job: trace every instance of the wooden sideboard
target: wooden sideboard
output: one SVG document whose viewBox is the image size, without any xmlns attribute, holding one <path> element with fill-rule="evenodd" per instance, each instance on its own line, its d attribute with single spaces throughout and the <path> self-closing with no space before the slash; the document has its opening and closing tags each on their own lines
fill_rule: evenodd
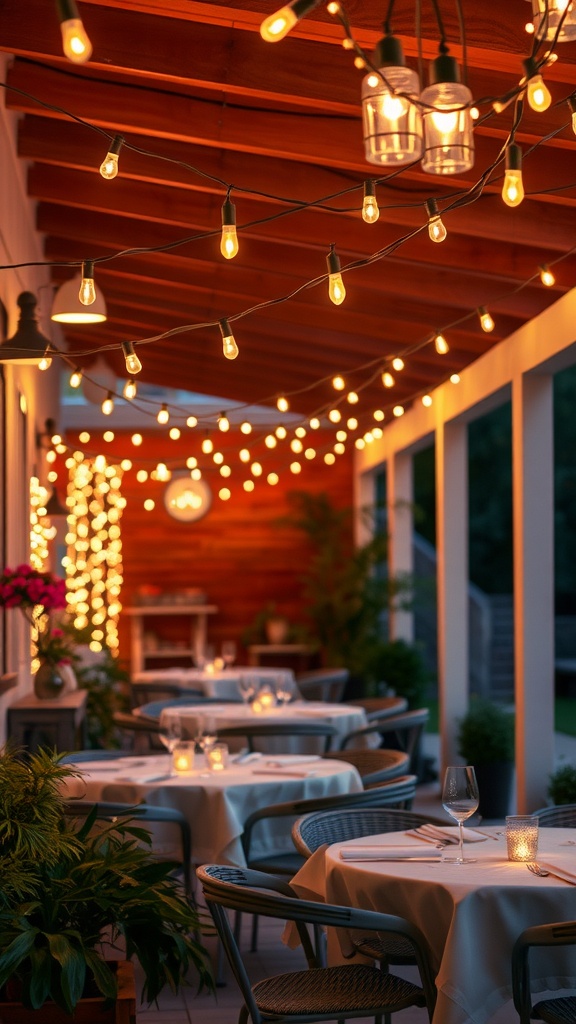
<svg viewBox="0 0 576 1024">
<path fill-rule="evenodd" d="M 153 663 L 163 659 L 185 659 L 190 663 L 198 654 L 203 652 L 206 644 L 208 616 L 218 613 L 218 607 L 214 605 L 186 604 L 142 605 L 124 608 L 123 613 L 131 617 L 131 670 L 133 674 L 145 670 L 148 662 Z M 155 648 L 145 645 L 145 620 L 150 619 L 150 625 L 167 618 L 185 618 L 189 620 L 182 644 L 167 646 L 161 643 Z"/>
<path fill-rule="evenodd" d="M 53 700 L 41 699 L 32 694 L 20 699 L 7 708 L 7 725 L 8 737 L 15 745 L 24 747 L 32 752 L 42 747 L 61 751 L 72 751 L 80 749 L 86 746 L 85 727 L 85 719 L 88 690 L 78 689 Z"/>
</svg>

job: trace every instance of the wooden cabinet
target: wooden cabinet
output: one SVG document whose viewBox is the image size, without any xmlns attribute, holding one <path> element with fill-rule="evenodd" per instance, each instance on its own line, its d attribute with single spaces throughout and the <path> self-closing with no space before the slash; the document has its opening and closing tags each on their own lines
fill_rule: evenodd
<svg viewBox="0 0 576 1024">
<path fill-rule="evenodd" d="M 208 616 L 218 612 L 217 606 L 195 604 L 183 605 L 145 605 L 125 608 L 123 613 L 131 617 L 131 670 L 133 674 L 158 664 L 164 659 L 170 661 L 190 664 L 196 655 L 204 650 L 206 642 Z M 162 621 L 170 624 L 170 638 L 174 632 L 174 620 L 188 620 L 178 624 L 178 629 L 181 639 L 164 641 L 162 637 Z M 156 637 L 157 643 L 150 643 L 150 637 Z"/>
<path fill-rule="evenodd" d="M 79 689 L 53 700 L 42 700 L 31 694 L 17 701 L 7 709 L 8 738 L 17 746 L 22 746 L 31 751 L 35 751 L 41 747 L 63 751 L 72 751 L 81 749 L 86 745 L 85 734 L 85 717 L 88 691 Z"/>
</svg>

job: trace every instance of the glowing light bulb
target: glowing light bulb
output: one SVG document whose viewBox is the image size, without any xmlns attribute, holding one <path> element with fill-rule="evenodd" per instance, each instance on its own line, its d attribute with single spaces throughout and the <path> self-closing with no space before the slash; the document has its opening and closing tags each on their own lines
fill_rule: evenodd
<svg viewBox="0 0 576 1024">
<path fill-rule="evenodd" d="M 252 431 L 252 425 L 247 421 L 243 421 L 240 426 L 240 431 L 245 435 L 249 435 Z"/>
<path fill-rule="evenodd" d="M 327 256 L 327 264 L 329 276 L 329 296 L 332 302 L 337 305 L 341 304 L 345 300 L 346 292 L 340 270 L 340 261 L 335 251 L 335 246 L 331 244 L 330 251 Z"/>
<path fill-rule="evenodd" d="M 318 417 L 312 417 L 309 422 L 309 425 L 312 430 L 316 430 L 320 428 L 320 421 Z"/>
<path fill-rule="evenodd" d="M 140 433 L 136 433 L 131 436 L 131 441 L 134 446 L 139 446 L 143 443 L 143 438 L 141 434 Z"/>
<path fill-rule="evenodd" d="M 166 404 L 162 404 L 161 408 L 158 412 L 157 417 L 157 422 L 161 425 L 166 425 L 169 421 L 170 415 Z"/>
<path fill-rule="evenodd" d="M 114 406 L 114 401 L 112 393 L 109 391 L 107 396 L 102 403 L 101 410 L 104 415 L 109 415 L 112 413 Z"/>
<path fill-rule="evenodd" d="M 395 383 L 395 380 L 393 376 L 390 372 L 387 371 L 382 374 L 382 383 L 384 387 L 389 388 L 393 387 Z"/>
<path fill-rule="evenodd" d="M 333 378 L 332 383 L 333 388 L 338 391 L 343 391 L 346 385 L 344 378 L 338 375 Z"/>
<path fill-rule="evenodd" d="M 137 393 L 137 386 L 135 381 L 131 377 L 125 384 L 123 390 L 123 397 L 128 401 L 132 400 L 136 397 Z"/>
<path fill-rule="evenodd" d="M 220 249 L 223 256 L 227 259 L 231 259 L 237 255 L 239 247 L 236 229 L 236 219 L 235 204 L 227 197 L 222 206 L 222 229 Z"/>
<path fill-rule="evenodd" d="M 364 194 L 362 210 L 362 217 L 365 222 L 369 224 L 376 223 L 380 216 L 380 212 L 375 193 L 375 185 L 373 181 L 368 181 L 364 183 Z"/>
<path fill-rule="evenodd" d="M 401 417 L 404 413 L 404 407 L 400 405 L 396 405 L 393 409 L 393 414 L 396 418 Z"/>
<path fill-rule="evenodd" d="M 219 324 L 223 343 L 223 353 L 226 359 L 233 360 L 238 356 L 239 350 L 233 334 L 231 330 L 227 319 L 222 319 Z"/>
<path fill-rule="evenodd" d="M 428 394 L 424 394 L 421 399 L 422 405 L 426 407 L 430 407 L 433 403 L 432 397 Z"/>
<path fill-rule="evenodd" d="M 502 199 L 508 206 L 513 207 L 519 206 L 524 198 L 524 190 L 522 176 L 522 153 L 520 148 L 516 143 L 512 143 L 507 147 L 506 154 L 506 168 L 502 194 Z"/>
<path fill-rule="evenodd" d="M 88 260 L 83 263 L 82 274 L 82 278 L 79 293 L 79 300 L 84 305 L 90 305 L 95 301 L 96 297 L 94 278 L 94 264 L 92 260 Z"/>
<path fill-rule="evenodd" d="M 426 208 L 429 216 L 428 225 L 428 231 L 430 239 L 434 242 L 440 243 L 446 239 L 447 235 L 447 231 L 443 222 L 440 216 L 436 200 L 430 198 L 426 203 Z"/>
<path fill-rule="evenodd" d="M 71 62 L 79 64 L 84 63 L 89 60 L 92 53 L 92 46 L 79 15 L 75 0 L 59 0 L 57 7 L 59 11 L 63 50 L 64 54 Z"/>
<path fill-rule="evenodd" d="M 543 112 L 550 106 L 551 100 L 551 95 L 541 75 L 538 70 L 538 66 L 533 58 L 528 58 L 523 62 L 525 67 L 527 84 L 526 95 L 528 103 L 533 110 L 537 112 Z"/>
<path fill-rule="evenodd" d="M 439 355 L 443 355 L 447 354 L 449 350 L 449 346 L 446 340 L 442 334 L 439 333 L 434 336 L 434 343 L 436 351 Z"/>
<path fill-rule="evenodd" d="M 392 365 L 393 369 L 399 372 L 403 370 L 405 366 L 404 361 L 401 357 L 395 357 L 392 361 Z"/>
<path fill-rule="evenodd" d="M 547 264 L 543 264 L 543 265 L 539 267 L 540 279 L 543 285 L 547 287 L 552 287 L 555 283 L 555 277 Z"/>
<path fill-rule="evenodd" d="M 289 403 L 286 397 L 280 396 L 277 400 L 276 404 L 277 408 L 280 412 L 287 412 L 289 409 Z"/>
<path fill-rule="evenodd" d="M 359 400 L 359 397 L 357 393 L 353 391 L 352 391 L 347 394 L 347 399 L 348 403 L 353 404 L 357 404 Z"/>
<path fill-rule="evenodd" d="M 230 427 L 230 423 L 225 413 L 223 411 L 218 418 L 218 427 L 220 431 L 225 432 L 229 431 Z"/>
<path fill-rule="evenodd" d="M 284 38 L 297 23 L 303 17 L 317 5 L 320 0 L 291 0 L 293 1 L 266 18 L 261 24 L 260 33 L 265 42 L 275 42 Z"/>
<path fill-rule="evenodd" d="M 119 153 L 125 139 L 120 135 L 116 135 L 105 158 L 100 167 L 100 175 L 107 180 L 111 180 L 117 176 L 119 164 Z"/>
<path fill-rule="evenodd" d="M 132 375 L 138 374 L 142 369 L 142 364 L 136 353 L 132 342 L 122 342 L 122 349 L 125 359 L 125 364 L 127 372 Z"/>
<path fill-rule="evenodd" d="M 69 380 L 69 386 L 74 389 L 79 387 L 81 383 L 82 377 L 82 369 L 76 368 L 72 373 Z"/>
<path fill-rule="evenodd" d="M 214 446 L 212 441 L 210 437 L 205 437 L 202 442 L 201 449 L 204 454 L 211 454 L 213 450 Z"/>
<path fill-rule="evenodd" d="M 52 364 L 52 358 L 49 353 L 50 352 L 49 347 L 45 351 L 43 356 L 40 360 L 38 364 L 38 369 L 42 371 L 48 370 Z"/>
<path fill-rule="evenodd" d="M 485 306 L 481 306 L 478 310 L 479 319 L 482 330 L 486 333 L 489 333 L 493 331 L 495 326 L 494 320 Z"/>
</svg>

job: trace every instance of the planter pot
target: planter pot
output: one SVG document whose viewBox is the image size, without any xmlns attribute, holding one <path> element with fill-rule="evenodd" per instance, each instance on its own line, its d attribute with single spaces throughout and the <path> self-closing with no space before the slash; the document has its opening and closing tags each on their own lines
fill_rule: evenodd
<svg viewBox="0 0 576 1024">
<path fill-rule="evenodd" d="M 136 1007 L 133 965 L 126 961 L 120 961 L 117 966 L 118 996 L 114 1003 L 106 1002 L 101 996 L 82 998 L 78 1003 L 73 1016 L 68 1015 L 52 1002 L 47 1002 L 37 1010 L 30 1009 L 17 1002 L 0 1002 L 0 1024 L 76 1024 L 136 1024 Z"/>
<path fill-rule="evenodd" d="M 476 764 L 475 768 L 480 800 L 478 809 L 483 819 L 504 819 L 509 812 L 514 770 L 514 762 L 500 762 L 485 764 Z"/>
<path fill-rule="evenodd" d="M 53 662 L 43 658 L 34 678 L 34 691 L 37 698 L 51 700 L 58 699 L 65 691 L 65 680 L 60 670 L 61 666 Z"/>
<path fill-rule="evenodd" d="M 276 645 L 280 645 L 286 643 L 289 630 L 289 624 L 287 620 L 283 618 L 273 618 L 266 621 L 265 626 L 265 630 L 268 643 Z"/>
</svg>

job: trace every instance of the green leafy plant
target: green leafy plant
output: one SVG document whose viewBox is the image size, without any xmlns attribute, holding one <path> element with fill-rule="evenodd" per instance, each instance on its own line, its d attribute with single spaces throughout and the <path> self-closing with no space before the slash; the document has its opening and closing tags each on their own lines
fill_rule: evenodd
<svg viewBox="0 0 576 1024">
<path fill-rule="evenodd" d="M 410 708 L 417 708 L 422 705 L 429 676 L 422 656 L 418 648 L 400 639 L 377 643 L 367 663 L 367 674 L 375 690 L 383 682 L 398 695 L 406 697 Z"/>
<path fill-rule="evenodd" d="M 554 805 L 571 804 L 576 803 L 576 765 L 572 764 L 566 764 L 559 767 L 549 776 L 548 794 Z"/>
<path fill-rule="evenodd" d="M 88 690 L 86 724 L 88 741 L 90 748 L 111 748 L 121 745 L 114 721 L 114 712 L 119 711 L 129 711 L 130 704 L 128 696 L 129 673 L 120 660 L 112 655 L 110 651 L 105 649 L 98 660 L 92 664 L 82 664 L 78 657 L 73 663 L 79 687 Z"/>
<path fill-rule="evenodd" d="M 42 751 L 24 760 L 13 751 L 3 750 L 0 756 L 0 852 L 3 876 L 0 894 L 0 988 L 17 980 L 23 1004 L 35 1010 L 50 998 L 67 1013 L 72 1013 L 89 979 L 106 999 L 116 997 L 116 976 L 111 964 L 103 958 L 103 942 L 126 945 L 121 958 L 137 957 L 145 974 L 143 997 L 152 1002 L 167 983 L 176 991 L 191 965 L 197 968 L 200 984 L 212 984 L 204 947 L 195 937 L 199 927 L 198 913 L 183 894 L 169 862 L 159 862 L 150 854 L 150 834 L 127 819 L 94 828 L 95 812 L 78 827 L 63 812 L 62 783 L 79 772 L 59 762 L 59 756 Z"/>
<path fill-rule="evenodd" d="M 460 720 L 458 736 L 458 751 L 468 764 L 479 765 L 491 763 L 514 762 L 514 714 L 496 703 L 478 699 L 472 702 L 466 715 Z"/>
</svg>

